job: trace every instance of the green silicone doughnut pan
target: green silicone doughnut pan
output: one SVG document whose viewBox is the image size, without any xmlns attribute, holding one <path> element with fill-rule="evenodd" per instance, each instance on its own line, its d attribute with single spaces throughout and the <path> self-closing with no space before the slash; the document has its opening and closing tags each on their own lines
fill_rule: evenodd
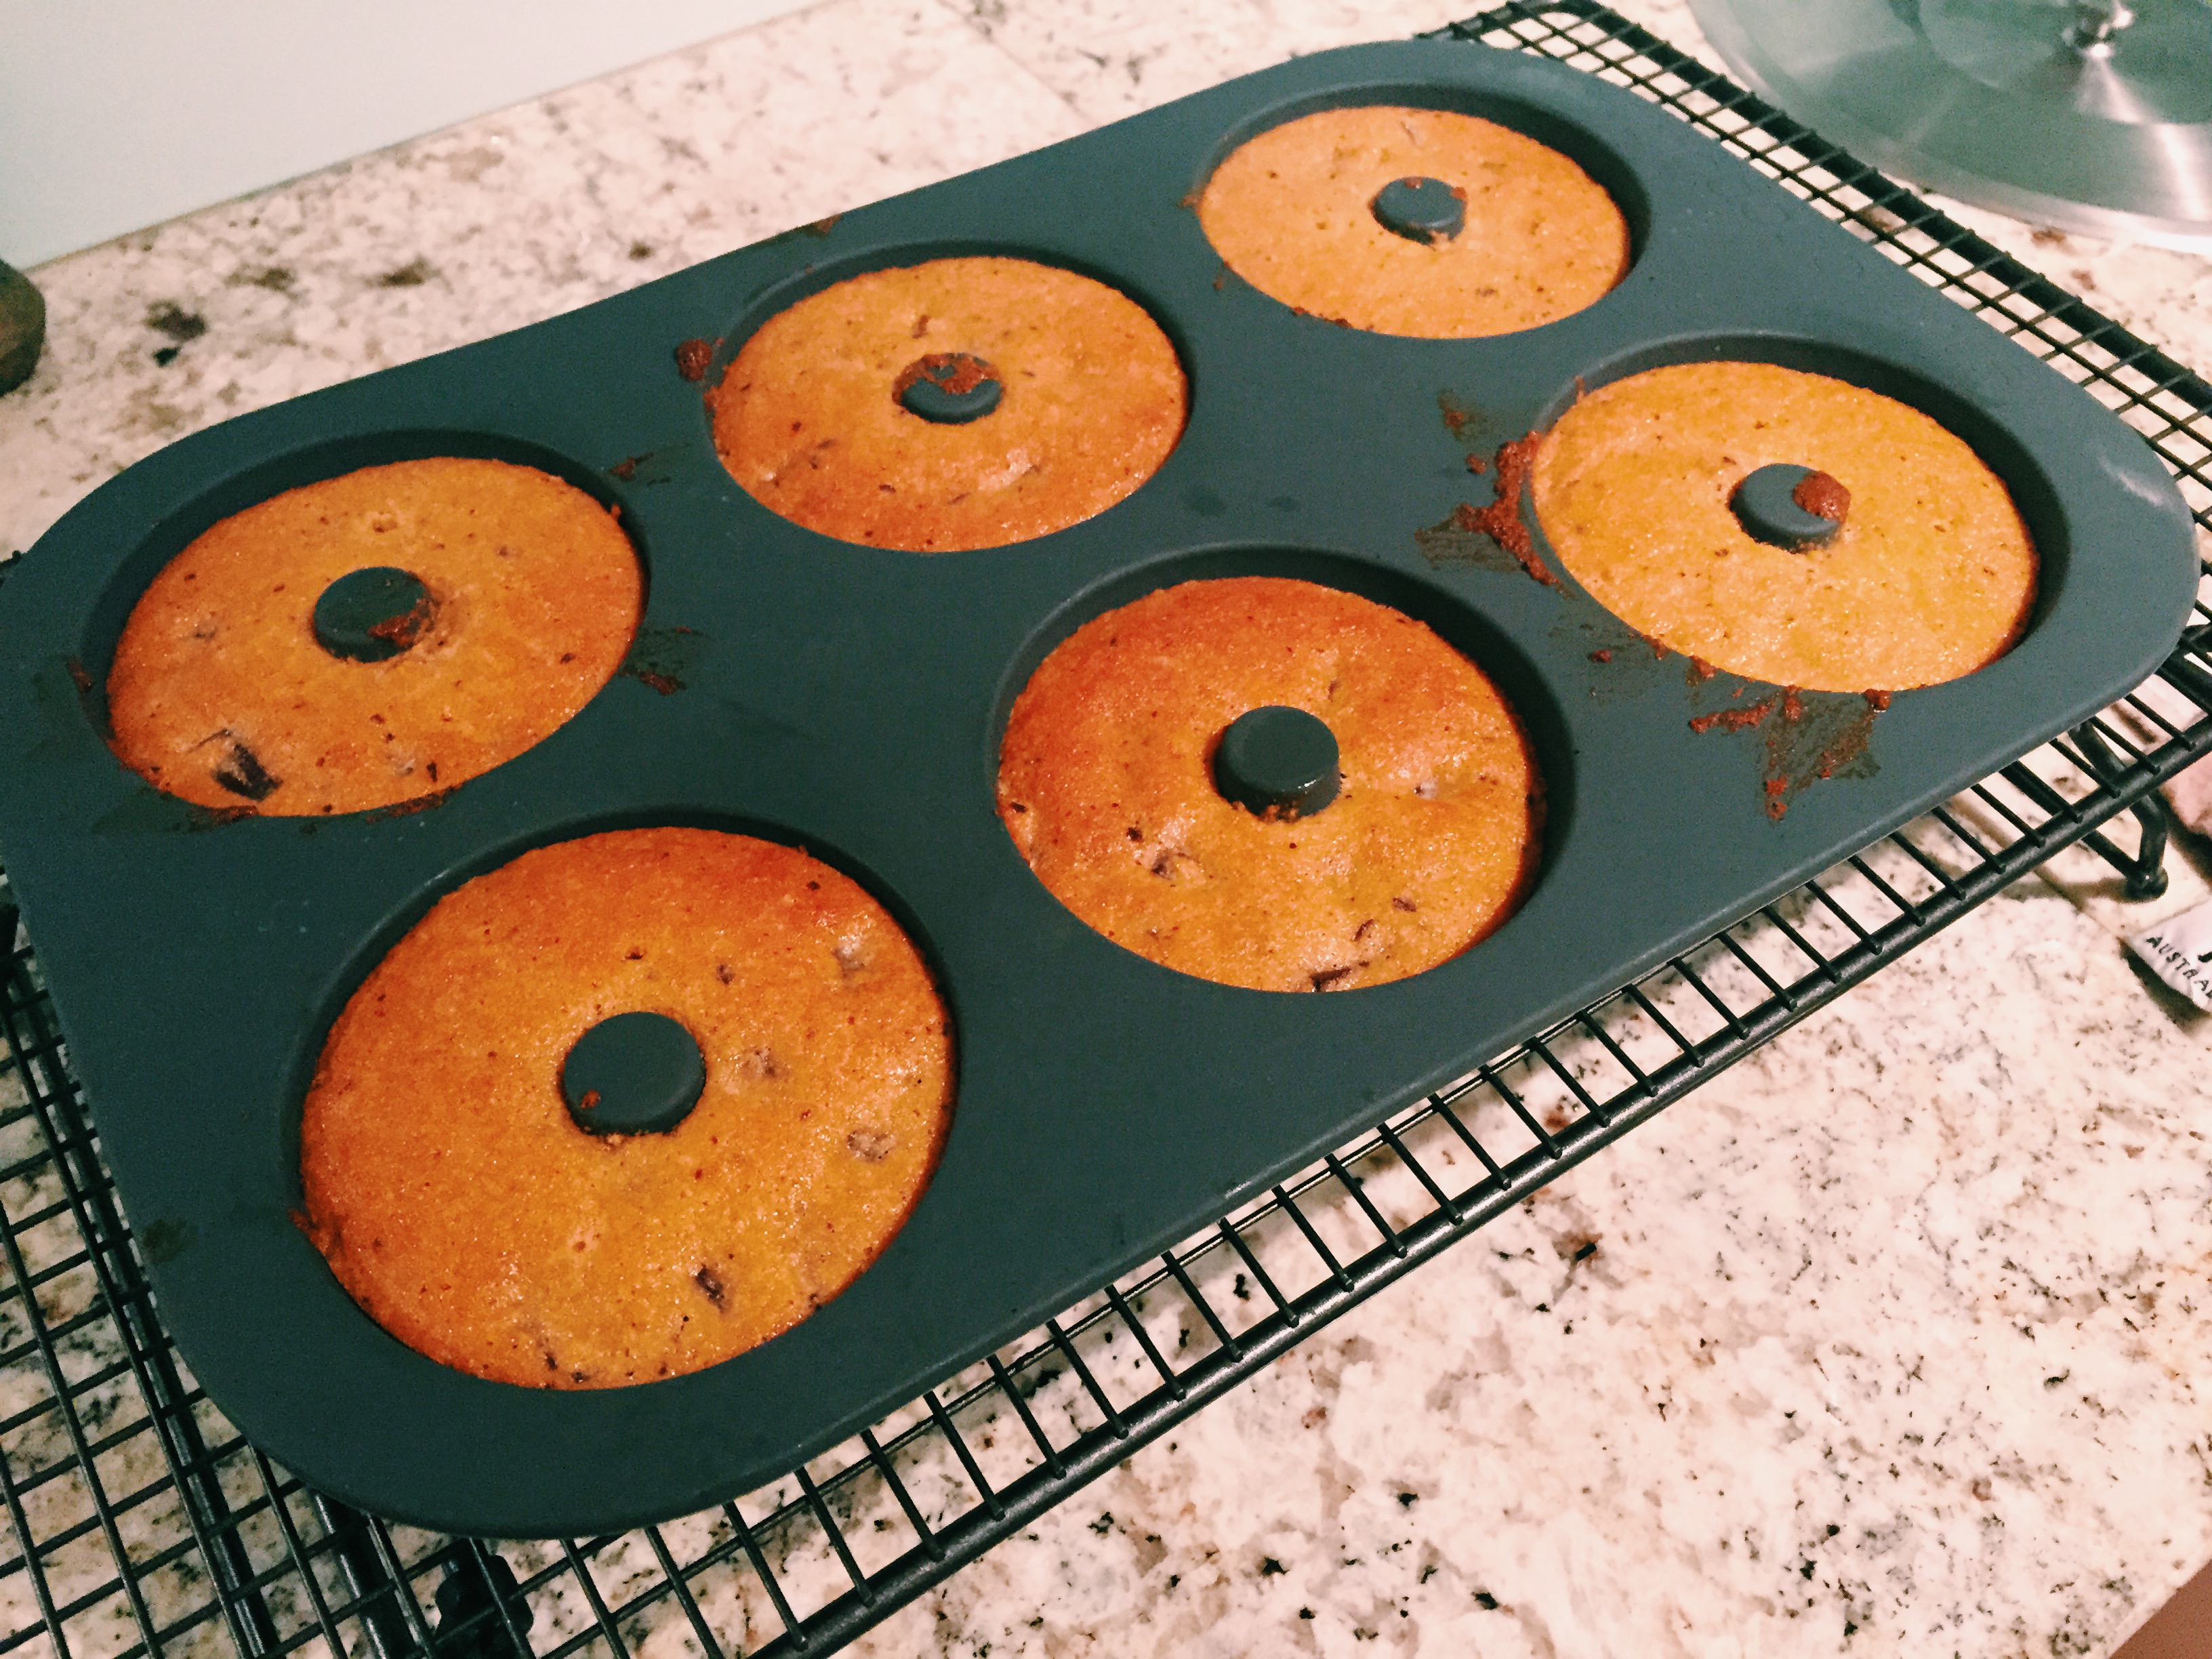
<svg viewBox="0 0 2212 1659">
<path fill-rule="evenodd" d="M 2153 671 L 2179 635 L 2197 572 L 2183 502 L 2147 445 L 2081 391 L 1661 110 L 1559 65 L 1466 44 L 1426 41 L 1329 52 L 1245 78 L 1078 139 L 750 247 L 545 323 L 240 417 L 173 445 L 103 485 L 27 554 L 0 594 L 0 846 L 171 1333 L 208 1395 L 264 1450 L 319 1488 L 381 1515 L 457 1531 L 513 1536 L 592 1534 L 691 1511 L 787 1471 L 1379 1119 L 1759 905 L 2101 707 Z M 630 1388 L 561 1393 L 479 1381 L 408 1350 L 357 1309 L 294 1224 L 301 1102 L 330 1022 L 383 951 L 447 891 L 529 848 L 601 830 L 662 823 L 732 828 L 799 845 L 856 876 L 908 928 L 937 975 L 955 1033 L 958 1099 L 941 1166 L 903 1231 L 847 1291 L 782 1336 L 702 1373 Z M 1413 979 L 1336 995 L 1255 993 L 1187 978 L 1109 945 L 1054 901 L 1024 866 L 994 814 L 996 744 L 1012 698 L 1050 647 L 1099 611 L 1177 580 L 1243 573 L 1297 576 L 1358 592 L 1421 617 L 1481 665 L 1523 717 L 1549 799 L 1541 875 L 1519 913 L 1472 951 Z M 316 819 L 211 815 L 151 789 L 109 752 L 98 693 L 128 610 L 161 565 L 215 521 L 284 489 L 368 465 L 443 453 L 529 462 L 617 507 L 647 572 L 647 605 L 629 668 L 549 739 L 418 812 Z M 1799 718 L 1739 731 L 1692 720 L 1774 693 L 1659 655 L 1567 581 L 1544 586 L 1450 519 L 1492 488 L 1466 459 L 1551 422 L 1576 394 L 1645 367 L 1749 357 L 1838 376 L 1918 406 L 1966 440 L 2012 489 L 2043 559 L 2037 613 L 2015 649 L 1972 677 L 1892 699 L 1805 696 Z M 1150 482 L 1092 520 L 1017 546 L 929 557 L 839 543 L 780 520 L 739 489 L 715 456 L 700 386 L 675 370 L 678 342 L 720 341 L 706 384 L 767 316 L 847 275 L 951 253 L 1013 254 L 1090 274 L 1140 301 L 1181 352 L 1192 396 L 1186 434 Z M 1483 114 L 1568 153 L 1613 194 L 1631 222 L 1634 265 L 1611 295 L 1571 318 L 1516 336 L 1441 342 L 1364 334 L 1295 313 L 1225 273 L 1185 200 L 1243 137 L 1316 107 L 1405 103 Z"/>
</svg>

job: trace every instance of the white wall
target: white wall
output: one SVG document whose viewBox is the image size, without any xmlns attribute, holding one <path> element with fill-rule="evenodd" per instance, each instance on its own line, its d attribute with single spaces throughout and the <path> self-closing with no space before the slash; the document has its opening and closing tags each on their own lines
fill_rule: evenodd
<svg viewBox="0 0 2212 1659">
<path fill-rule="evenodd" d="M 0 259 L 21 268 L 801 7 L 805 0 L 0 0 Z"/>
</svg>

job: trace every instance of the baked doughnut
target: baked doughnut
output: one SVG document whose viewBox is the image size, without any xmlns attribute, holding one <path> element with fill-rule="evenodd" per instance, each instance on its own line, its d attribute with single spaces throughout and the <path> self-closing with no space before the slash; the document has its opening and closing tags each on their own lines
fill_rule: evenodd
<svg viewBox="0 0 2212 1659">
<path fill-rule="evenodd" d="M 283 816 L 349 812 L 415 800 L 470 780 L 534 746 L 575 714 L 620 667 L 635 635 L 643 595 L 639 561 L 609 509 L 574 487 L 527 465 L 444 457 L 368 468 L 285 492 L 216 523 L 167 563 L 137 601 L 121 634 L 106 686 L 115 753 L 162 791 L 198 805 Z M 417 579 L 414 609 L 382 622 L 382 660 L 338 655 L 318 636 L 318 617 L 372 569 Z"/>
<path fill-rule="evenodd" d="M 1419 621 L 1361 597 L 1297 580 L 1255 577 L 1195 581 L 1156 592 L 1087 623 L 1048 656 L 1016 700 L 1003 742 L 997 792 L 1000 815 L 1020 852 L 1048 890 L 1082 921 L 1117 944 L 1183 973 L 1238 986 L 1278 991 L 1355 988 L 1413 975 L 1461 953 L 1506 919 L 1528 889 L 1538 859 L 1541 784 L 1528 744 L 1511 710 L 1479 670 Z M 1227 800 L 1216 784 L 1216 749 L 1231 722 L 1268 705 L 1318 716 L 1337 739 L 1340 784 L 1335 799 L 1309 816 L 1273 819 Z"/>
<path fill-rule="evenodd" d="M 1181 437 L 1187 409 L 1187 385 L 1172 343 L 1139 305 L 1107 285 L 1060 269 L 1011 258 L 959 258 L 864 273 L 799 301 L 769 319 L 744 343 L 710 396 L 715 444 L 727 469 L 752 497 L 787 520 L 842 540 L 911 551 L 939 552 L 999 546 L 1047 534 L 1091 517 L 1129 495 L 1156 471 Z"/>
<path fill-rule="evenodd" d="M 1953 679 L 1992 662 L 2021 636 L 2036 595 L 2038 555 L 2006 487 L 1964 441 L 1916 409 L 1838 380 L 1763 363 L 1714 362 L 1656 368 L 1610 384 L 1578 400 L 1542 441 L 1532 475 L 1536 517 L 1563 564 L 1599 602 L 1637 630 L 1719 668 L 1774 684 L 1832 691 L 1905 689 Z M 1729 504 L 1746 477 L 1776 463 L 1814 469 L 1840 487 L 1840 526 L 1824 542 L 1789 549 L 1753 538 Z"/>
<path fill-rule="evenodd" d="M 946 1131 L 953 1085 L 945 1017 L 924 963 L 897 924 L 854 882 L 797 850 L 735 834 L 664 827 L 594 835 L 526 853 L 447 895 L 395 945 L 349 1000 L 325 1042 L 301 1121 L 302 1226 L 357 1304 L 398 1339 L 441 1363 L 496 1381 L 563 1388 L 617 1386 L 697 1370 L 769 1339 L 839 1293 L 899 1231 L 931 1176 Z M 610 1017 L 641 1009 L 674 1018 L 696 1042 L 707 1074 L 695 1108 L 665 1133 L 588 1133 L 562 1098 L 562 1068 L 578 1037 Z"/>
<path fill-rule="evenodd" d="M 1330 108 L 1287 122 L 1247 141 L 1215 170 L 1198 199 L 1200 222 L 1221 259 L 1254 287 L 1292 307 L 1358 329 L 1400 336 L 1457 338 L 1498 335 L 1535 327 L 1584 309 L 1614 287 L 1629 267 L 1626 220 L 1607 193 L 1568 157 L 1499 124 L 1452 112 L 1393 106 Z M 1443 210 L 1386 227 L 1395 188 L 1418 179 L 1422 197 L 1443 199 Z"/>
</svg>

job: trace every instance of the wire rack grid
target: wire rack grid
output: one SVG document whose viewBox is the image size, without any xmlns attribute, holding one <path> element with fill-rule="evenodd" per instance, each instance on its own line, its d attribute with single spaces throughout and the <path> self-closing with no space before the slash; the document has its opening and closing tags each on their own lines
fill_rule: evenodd
<svg viewBox="0 0 2212 1659">
<path fill-rule="evenodd" d="M 772 1486 L 682 1521 L 611 1537 L 523 1544 L 441 1537 L 362 1516 L 307 1489 L 241 1438 L 198 1387 L 162 1332 L 143 1263 L 165 1243 L 127 1228 L 29 946 L 0 885 L 0 1488 L 10 1534 L 0 1545 L 0 1651 L 52 1659 L 194 1659 L 222 1652 L 331 1659 L 621 1659 L 684 1652 L 707 1659 L 830 1653 L 1346 1310 L 1522 1200 L 2061 850 L 2082 842 L 2117 866 L 2138 897 L 2159 889 L 2165 832 L 2154 786 L 2212 748 L 2212 562 L 2189 628 L 2161 672 L 2122 702 L 1702 945 L 1394 1119 Z M 1631 88 L 1689 122 L 2078 383 L 2142 433 L 2171 468 L 2212 548 L 2212 386 L 1769 106 L 1592 0 L 1508 4 L 1443 33 L 1547 55 Z"/>
</svg>

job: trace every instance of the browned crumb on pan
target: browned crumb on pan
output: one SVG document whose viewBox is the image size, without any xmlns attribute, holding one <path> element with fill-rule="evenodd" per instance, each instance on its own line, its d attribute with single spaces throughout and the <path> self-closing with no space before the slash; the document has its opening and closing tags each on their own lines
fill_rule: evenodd
<svg viewBox="0 0 2212 1659">
<path fill-rule="evenodd" d="M 1480 510 L 1462 502 L 1454 514 L 1454 521 L 1462 530 L 1485 534 L 1513 555 L 1531 578 L 1546 586 L 1559 586 L 1558 580 L 1538 555 L 1521 509 L 1522 495 L 1545 434 L 1533 432 L 1500 446 L 1494 459 L 1497 476 L 1492 502 Z"/>
<path fill-rule="evenodd" d="M 678 373 L 685 380 L 695 382 L 703 380 L 714 353 L 714 344 L 704 338 L 694 337 L 681 341 L 674 349 L 674 358 Z"/>
<path fill-rule="evenodd" d="M 1770 698 L 1759 702 L 1741 708 L 1718 710 L 1691 719 L 1688 723 L 1692 731 L 1702 734 L 1716 729 L 1734 732 L 1753 728 L 1762 723 L 1775 709 L 1778 700 Z"/>
<path fill-rule="evenodd" d="M 1850 500 L 1850 491 L 1840 481 L 1826 472 L 1812 471 L 1801 479 L 1792 492 L 1792 501 L 1804 511 L 1834 523 L 1841 523 L 1846 515 Z"/>
</svg>

